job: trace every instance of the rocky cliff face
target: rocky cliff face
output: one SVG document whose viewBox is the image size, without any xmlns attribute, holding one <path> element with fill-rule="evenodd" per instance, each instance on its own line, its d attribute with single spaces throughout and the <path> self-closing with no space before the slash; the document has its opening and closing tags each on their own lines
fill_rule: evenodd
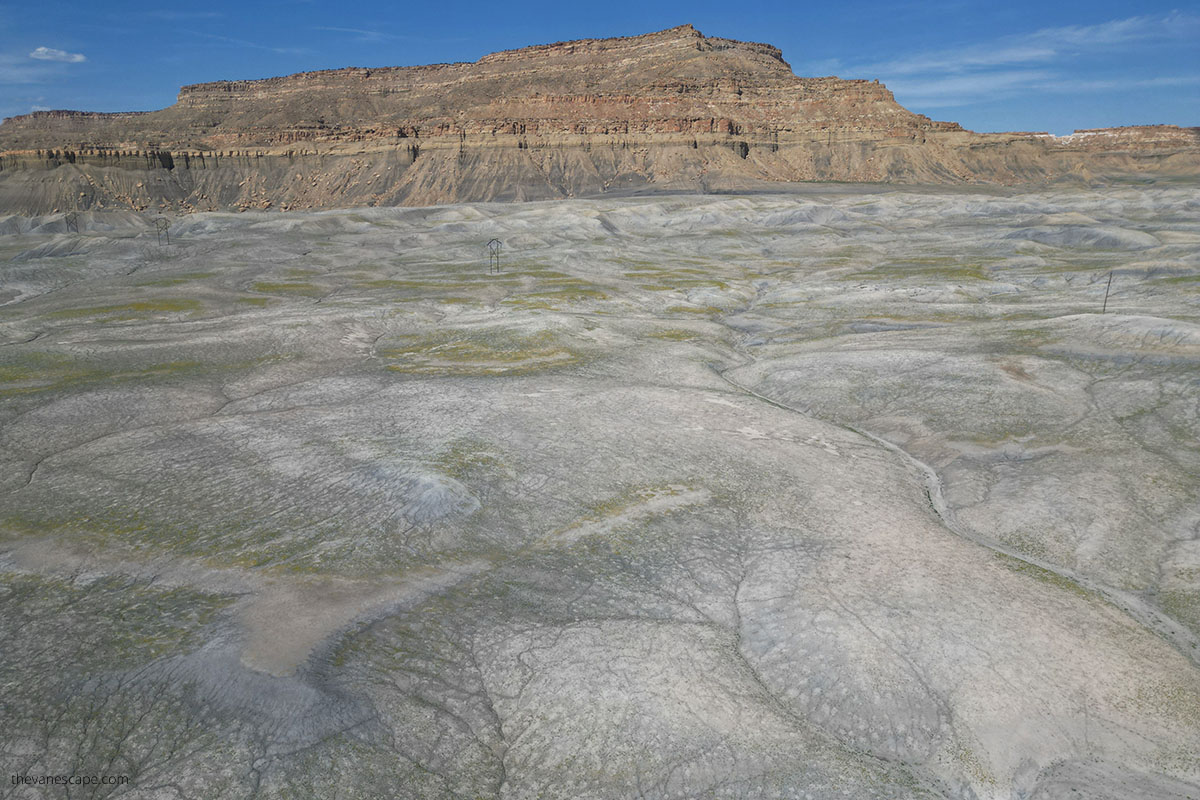
<svg viewBox="0 0 1200 800">
<path fill-rule="evenodd" d="M 8 119 L 0 127 L 0 208 L 27 213 L 110 206 L 192 209 L 266 207 L 289 208 L 553 198 L 640 187 L 700 191 L 751 189 L 773 181 L 1038 182 L 1071 176 L 1087 179 L 1120 176 L 1200 174 L 1200 130 L 1165 127 L 1086 131 L 1060 139 L 1041 134 L 977 134 L 909 112 L 879 82 L 796 77 L 776 47 L 704 36 L 689 25 L 643 36 L 552 44 L 491 54 L 474 63 L 379 69 L 348 68 L 253 81 L 224 81 L 183 87 L 175 105 L 157 112 L 117 114 L 55 111 Z"/>
</svg>

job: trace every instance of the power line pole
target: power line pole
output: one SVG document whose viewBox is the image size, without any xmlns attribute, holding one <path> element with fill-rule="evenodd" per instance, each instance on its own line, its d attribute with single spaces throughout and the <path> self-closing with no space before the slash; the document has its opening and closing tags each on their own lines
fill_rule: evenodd
<svg viewBox="0 0 1200 800">
<path fill-rule="evenodd" d="M 487 245 L 489 252 L 489 273 L 498 273 L 501 271 L 500 264 L 500 254 L 502 243 L 497 239 L 492 239 Z"/>
</svg>

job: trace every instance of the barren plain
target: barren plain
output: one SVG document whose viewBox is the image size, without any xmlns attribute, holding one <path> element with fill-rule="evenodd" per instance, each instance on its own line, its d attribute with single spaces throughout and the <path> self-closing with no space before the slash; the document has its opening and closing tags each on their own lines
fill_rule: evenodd
<svg viewBox="0 0 1200 800">
<path fill-rule="evenodd" d="M 0 220 L 0 774 L 125 774 L 125 787 L 0 787 L 0 797 L 245 798 L 1198 798 L 1200 793 L 1200 202 L 1194 183 L 1029 190 L 820 185 L 777 194 L 651 197 L 287 213 L 201 213 L 172 219 L 167 244 L 148 215 L 111 211 Z M 502 239 L 501 272 L 490 272 L 485 242 Z"/>
</svg>

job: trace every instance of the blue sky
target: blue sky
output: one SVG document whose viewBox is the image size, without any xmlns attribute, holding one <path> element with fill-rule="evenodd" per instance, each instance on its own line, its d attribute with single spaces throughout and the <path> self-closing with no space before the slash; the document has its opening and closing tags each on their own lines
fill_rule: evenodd
<svg viewBox="0 0 1200 800">
<path fill-rule="evenodd" d="M 1014 0 L 1004 3 L 949 0 L 842 3 L 650 2 L 611 0 L 582 7 L 564 2 L 403 4 L 381 0 L 344 0 L 334 3 L 276 0 L 247 1 L 213 0 L 194 5 L 93 2 L 0 3 L 0 117 L 49 107 L 108 111 L 157 109 L 173 104 L 179 85 L 212 80 L 262 77 L 344 66 L 385 66 L 473 60 L 491 51 L 567 39 L 637 34 L 690 22 L 708 35 L 768 42 L 780 47 L 798 75 L 880 79 L 907 108 L 977 130 L 1045 130 L 1061 134 L 1079 128 L 1152 123 L 1200 125 L 1200 6 L 1149 2 Z"/>
</svg>

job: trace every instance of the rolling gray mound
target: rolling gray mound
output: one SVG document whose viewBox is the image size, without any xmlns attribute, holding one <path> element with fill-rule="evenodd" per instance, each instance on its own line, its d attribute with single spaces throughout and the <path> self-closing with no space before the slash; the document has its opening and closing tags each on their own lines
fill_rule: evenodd
<svg viewBox="0 0 1200 800">
<path fill-rule="evenodd" d="M 0 329 L 0 773 L 128 775 L 126 787 L 4 787 L 8 798 L 879 798 L 1184 798 L 1200 796 L 1200 216 L 1192 185 L 1014 192 L 869 189 L 731 197 L 681 196 L 288 213 L 200 213 L 173 220 L 171 243 L 159 245 L 150 217 L 98 213 L 69 233 L 58 215 L 4 221 Z M 490 271 L 485 243 L 501 238 L 500 271 Z"/>
</svg>

